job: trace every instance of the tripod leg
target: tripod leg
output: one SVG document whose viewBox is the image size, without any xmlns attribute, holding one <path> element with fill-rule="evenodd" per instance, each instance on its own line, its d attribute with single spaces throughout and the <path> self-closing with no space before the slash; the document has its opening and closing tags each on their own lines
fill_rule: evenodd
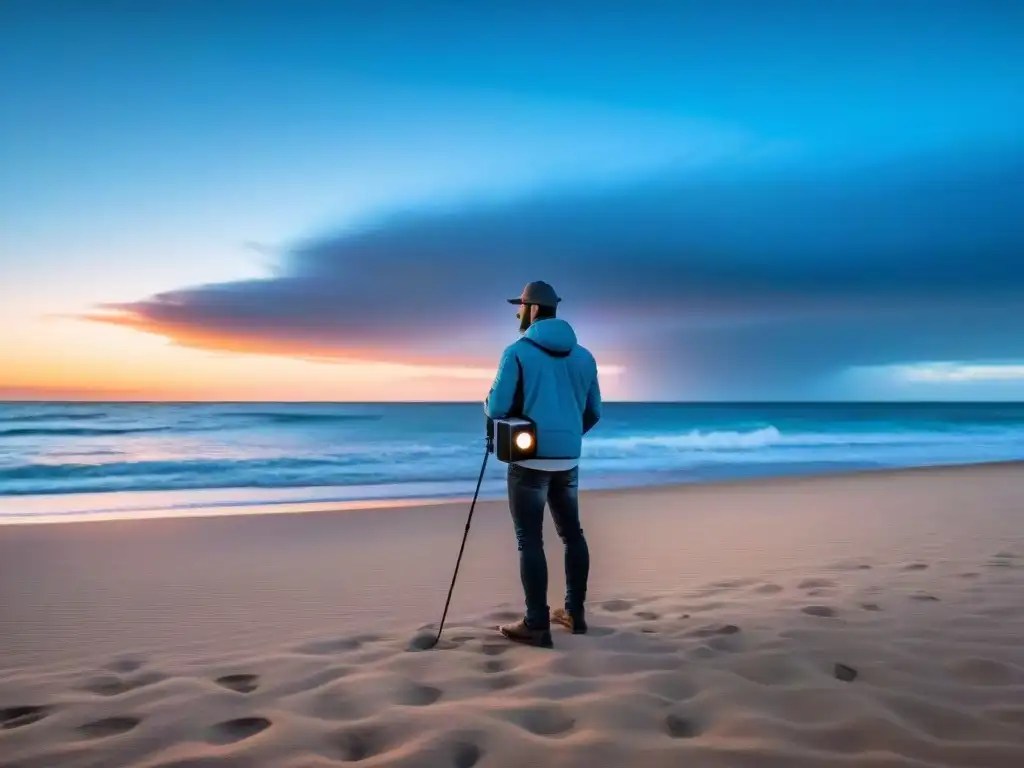
<svg viewBox="0 0 1024 768">
<path fill-rule="evenodd" d="M 430 647 L 436 647 L 440 639 L 449 607 L 470 528 L 471 523 L 477 501 L 490 452 L 489 447 L 484 456 L 474 494 L 470 507 L 456 563 L 454 572 L 436 637 Z"/>
</svg>

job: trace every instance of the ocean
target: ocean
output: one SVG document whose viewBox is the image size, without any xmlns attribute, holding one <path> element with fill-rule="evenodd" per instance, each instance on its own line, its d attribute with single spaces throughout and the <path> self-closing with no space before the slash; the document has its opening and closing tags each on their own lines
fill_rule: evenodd
<svg viewBox="0 0 1024 768">
<path fill-rule="evenodd" d="M 472 495 L 484 450 L 484 418 L 480 404 L 322 404 L 292 403 L 198 404 L 0 403 L 0 522 L 60 521 L 96 517 L 148 517 L 313 508 L 416 499 L 460 498 Z M 801 404 L 701 404 L 607 403 L 603 420 L 585 440 L 580 486 L 591 489 L 900 467 L 912 467 L 1024 459 L 1024 403 Z M 483 497 L 503 496 L 503 466 L 491 459 L 483 482 Z"/>
</svg>

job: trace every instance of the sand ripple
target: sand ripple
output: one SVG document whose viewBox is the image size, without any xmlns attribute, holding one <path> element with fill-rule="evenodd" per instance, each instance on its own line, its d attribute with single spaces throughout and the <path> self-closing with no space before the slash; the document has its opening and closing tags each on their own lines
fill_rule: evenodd
<svg viewBox="0 0 1024 768">
<path fill-rule="evenodd" d="M 1013 552 L 1000 551 L 965 579 L 963 567 L 939 569 L 922 560 L 846 569 L 848 580 L 808 572 L 787 582 L 726 579 L 677 595 L 624 595 L 593 604 L 590 635 L 556 634 L 556 649 L 548 651 L 509 645 L 491 629 L 496 617 L 515 615 L 504 610 L 456 623 L 433 651 L 414 639 L 430 635 L 429 628 L 387 634 L 326 637 L 256 655 L 203 663 L 137 655 L 59 674 L 26 674 L 0 680 L 0 750 L 5 768 L 225 766 L 319 766 L 357 764 L 379 767 L 466 768 L 537 764 L 573 766 L 801 766 L 836 765 L 1019 768 L 1024 762 L 1024 572 Z M 816 590 L 828 590 L 828 604 L 809 599 Z"/>
</svg>

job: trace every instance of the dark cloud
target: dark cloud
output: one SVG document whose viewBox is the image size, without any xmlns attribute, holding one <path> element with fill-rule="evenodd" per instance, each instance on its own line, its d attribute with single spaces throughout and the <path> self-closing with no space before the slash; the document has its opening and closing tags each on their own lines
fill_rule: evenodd
<svg viewBox="0 0 1024 768">
<path fill-rule="evenodd" d="M 921 361 L 951 361 L 1024 359 L 1024 337 L 1018 332 L 1024 320 L 1024 295 L 998 300 L 959 298 L 919 306 L 866 305 L 860 313 L 775 320 L 744 326 L 697 329 L 655 334 L 635 343 L 635 357 L 643 362 L 645 375 L 635 380 L 636 397 L 663 397 L 668 390 L 666 382 L 685 384 L 685 392 L 697 390 L 700 397 L 741 399 L 778 398 L 813 399 L 837 397 L 838 375 L 851 367 L 874 366 Z M 868 397 L 878 393 L 859 393 Z"/>
<path fill-rule="evenodd" d="M 694 365 L 707 392 L 777 383 L 782 387 L 811 382 L 845 365 L 979 356 L 1023 356 L 1024 278 L 1024 154 L 919 158 L 860 168 L 824 167 L 671 174 L 611 188 L 551 191 L 501 203 L 394 216 L 357 229 L 307 241 L 292 250 L 272 278 L 186 288 L 107 308 L 109 320 L 159 333 L 189 345 L 316 356 L 453 362 L 490 362 L 515 321 L 503 298 L 516 294 L 528 279 L 550 280 L 565 298 L 565 312 L 591 333 L 586 340 L 597 352 L 620 356 L 669 378 Z"/>
</svg>

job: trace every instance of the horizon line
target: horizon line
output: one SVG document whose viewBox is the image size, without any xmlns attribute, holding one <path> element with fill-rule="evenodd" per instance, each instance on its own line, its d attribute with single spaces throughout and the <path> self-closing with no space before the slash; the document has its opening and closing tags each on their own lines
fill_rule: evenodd
<svg viewBox="0 0 1024 768">
<path fill-rule="evenodd" d="M 89 399 L 40 399 L 36 398 L 0 399 L 0 406 L 32 404 L 53 405 L 349 405 L 372 406 L 417 405 L 482 405 L 483 400 L 395 400 L 385 401 L 341 400 L 218 400 L 124 399 L 99 400 Z M 778 399 L 756 400 L 734 399 L 708 400 L 649 400 L 605 399 L 605 404 L 643 405 L 856 405 L 1024 405 L 1024 399 L 949 400 L 935 399 Z"/>
</svg>

